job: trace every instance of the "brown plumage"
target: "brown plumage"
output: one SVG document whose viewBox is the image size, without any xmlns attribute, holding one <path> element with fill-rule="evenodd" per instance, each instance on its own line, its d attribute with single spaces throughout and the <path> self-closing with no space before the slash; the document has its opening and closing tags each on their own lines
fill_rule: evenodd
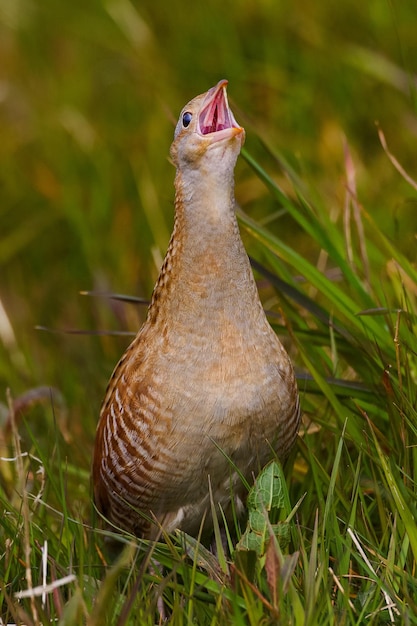
<svg viewBox="0 0 417 626">
<path fill-rule="evenodd" d="M 210 525 L 209 479 L 216 504 L 230 515 L 232 493 L 235 509 L 241 510 L 246 491 L 235 467 L 249 481 L 275 453 L 284 461 L 293 443 L 299 426 L 299 400 L 293 369 L 288 356 L 266 319 L 236 221 L 234 191 L 234 167 L 245 137 L 244 129 L 238 125 L 228 105 L 226 91 L 227 81 L 223 80 L 206 93 L 195 98 L 181 112 L 171 150 L 172 159 L 176 167 L 175 223 L 169 247 L 153 294 L 146 321 L 113 372 L 102 408 L 96 436 L 93 467 L 94 496 L 97 507 L 113 524 L 143 537 L 155 537 L 160 523 L 168 531 L 178 528 L 196 534 L 206 512 L 206 524 Z"/>
</svg>

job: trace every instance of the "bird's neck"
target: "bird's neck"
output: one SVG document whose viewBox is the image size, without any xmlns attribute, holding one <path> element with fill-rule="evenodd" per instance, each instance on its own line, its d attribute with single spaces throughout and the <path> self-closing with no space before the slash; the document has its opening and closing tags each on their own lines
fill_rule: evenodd
<svg viewBox="0 0 417 626">
<path fill-rule="evenodd" d="M 148 320 L 153 322 L 162 315 L 176 316 L 178 308 L 187 309 L 195 313 L 200 310 L 209 312 L 213 308 L 221 306 L 233 307 L 239 298 L 239 307 L 244 309 L 244 300 L 248 300 L 248 307 L 258 297 L 248 259 L 241 240 L 235 213 L 233 171 L 230 176 L 224 174 L 221 181 L 201 172 L 191 171 L 185 177 L 181 172 L 177 172 L 175 183 L 175 217 L 174 228 L 169 246 L 159 278 L 155 288 L 149 313 Z"/>
</svg>

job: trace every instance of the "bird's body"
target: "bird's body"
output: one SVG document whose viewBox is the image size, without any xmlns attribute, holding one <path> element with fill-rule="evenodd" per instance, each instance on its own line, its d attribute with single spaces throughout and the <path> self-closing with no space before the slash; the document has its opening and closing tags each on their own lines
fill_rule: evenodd
<svg viewBox="0 0 417 626">
<path fill-rule="evenodd" d="M 195 535 L 209 509 L 209 480 L 214 500 L 228 514 L 233 506 L 239 509 L 246 493 L 239 472 L 249 481 L 274 454 L 284 459 L 292 445 L 298 429 L 299 417 L 298 395 L 292 366 L 285 351 L 266 319 L 236 221 L 234 193 L 234 166 L 244 139 L 244 130 L 236 123 L 227 103 L 225 80 L 189 103 L 182 111 L 171 150 L 173 160 L 177 168 L 174 230 L 163 266 L 154 291 L 146 322 L 120 361 L 113 374 L 102 409 L 96 437 L 93 468 L 94 495 L 97 506 L 115 525 L 145 537 L 154 537 L 159 529 L 155 519 L 167 532 L 179 527 Z"/>
</svg>

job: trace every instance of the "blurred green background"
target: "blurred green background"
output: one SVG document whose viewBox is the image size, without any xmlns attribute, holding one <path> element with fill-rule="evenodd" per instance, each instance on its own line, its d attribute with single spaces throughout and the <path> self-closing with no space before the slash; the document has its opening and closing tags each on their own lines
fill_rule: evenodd
<svg viewBox="0 0 417 626">
<path fill-rule="evenodd" d="M 0 402 L 4 403 L 7 386 L 15 397 L 37 385 L 52 385 L 63 395 L 68 441 L 82 442 L 70 452 L 82 466 L 88 468 L 94 429 L 109 374 L 130 338 L 53 333 L 34 329 L 38 324 L 52 329 L 136 330 L 146 311 L 142 308 L 79 295 L 80 290 L 112 291 L 149 297 L 168 242 L 173 219 L 173 168 L 168 158 L 174 123 L 184 103 L 225 77 L 229 80 L 229 96 L 236 118 L 247 128 L 247 149 L 284 188 L 287 183 L 267 146 L 282 154 L 325 201 L 334 219 L 341 215 L 345 194 L 344 144 L 347 140 L 355 162 L 359 201 L 374 215 L 385 232 L 414 257 L 417 201 L 386 157 L 378 138 L 376 120 L 384 131 L 390 148 L 410 174 L 416 178 L 416 140 L 417 6 L 414 0 L 290 2 L 286 0 L 179 2 L 112 0 L 107 1 L 0 0 Z M 236 170 L 236 195 L 244 210 L 286 238 L 288 244 L 308 256 L 314 253 L 286 213 L 276 215 L 270 196 L 242 158 Z M 46 425 L 35 411 L 33 431 L 46 434 L 53 426 L 52 412 Z M 250 253 L 256 244 L 246 237 L 245 243 Z"/>
</svg>

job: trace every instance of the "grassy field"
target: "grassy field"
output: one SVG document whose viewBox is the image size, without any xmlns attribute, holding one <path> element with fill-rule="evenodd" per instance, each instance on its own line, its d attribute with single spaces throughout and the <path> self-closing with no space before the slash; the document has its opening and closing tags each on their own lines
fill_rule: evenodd
<svg viewBox="0 0 417 626">
<path fill-rule="evenodd" d="M 416 211 L 417 67 L 416 8 L 413 2 L 373 0 L 369 2 L 246 2 L 170 3 L 121 0 L 62 3 L 0 0 L 0 624 L 125 625 L 159 623 L 162 604 L 169 624 L 228 625 L 417 624 L 417 320 Z M 260 507 L 266 523 L 255 533 L 247 533 L 225 553 L 217 535 L 216 557 L 191 538 L 179 534 L 153 545 L 119 536 L 120 554 L 112 559 L 91 502 L 90 461 L 99 409 L 110 372 L 146 314 L 146 307 L 82 292 L 131 294 L 148 300 L 166 249 L 173 221 L 173 168 L 168 159 L 174 123 L 183 104 L 221 79 L 229 78 L 229 96 L 237 120 L 246 127 L 247 142 L 235 174 L 241 233 L 254 265 L 263 304 L 295 363 L 302 400 L 303 423 L 295 451 L 283 472 L 271 466 L 259 480 L 271 487 L 273 498 Z"/>
</svg>

